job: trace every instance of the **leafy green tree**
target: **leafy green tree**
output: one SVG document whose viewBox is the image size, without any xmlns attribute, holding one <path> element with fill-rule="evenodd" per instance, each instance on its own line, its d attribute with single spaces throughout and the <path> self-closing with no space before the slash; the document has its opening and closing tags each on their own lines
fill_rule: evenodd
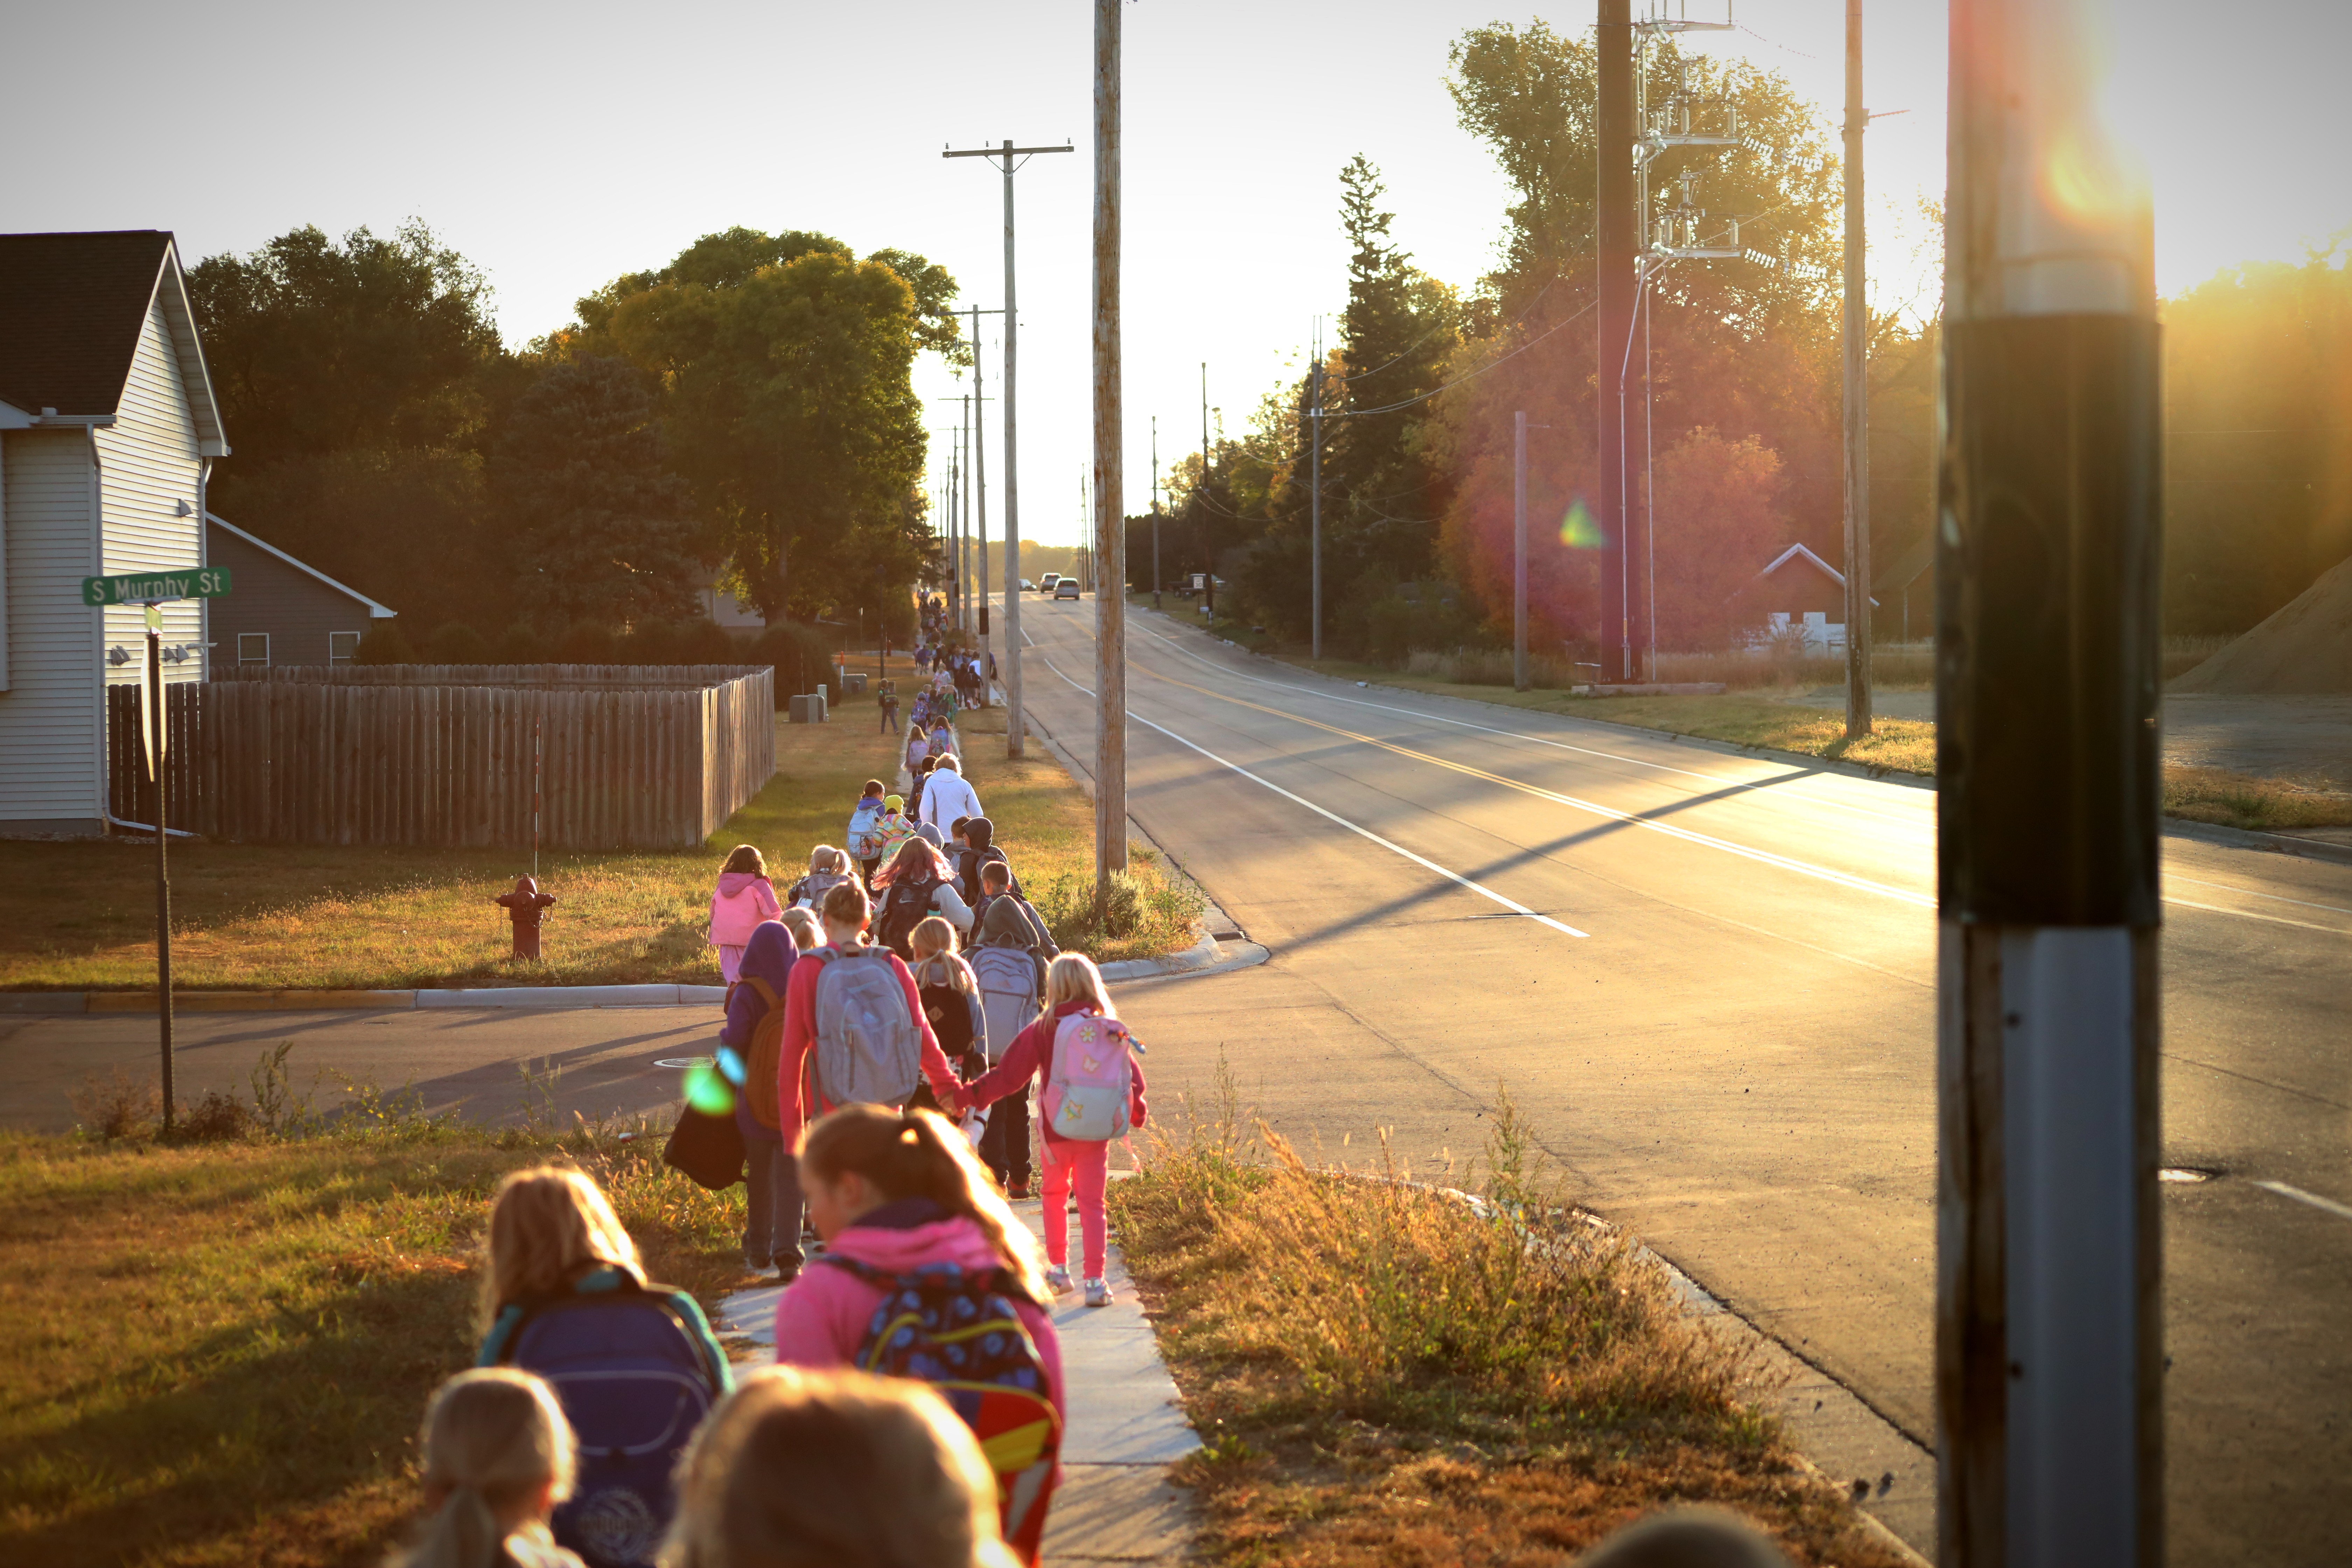
<svg viewBox="0 0 2352 1568">
<path fill-rule="evenodd" d="M 915 354 L 929 347 L 953 356 L 952 279 L 940 268 L 900 251 L 883 251 L 861 259 L 837 239 L 800 232 L 771 237 L 740 227 L 701 239 L 660 273 L 630 275 L 581 302 L 581 327 L 551 348 L 560 353 L 614 353 L 655 374 L 666 389 L 664 414 L 678 470 L 691 482 L 713 554 L 727 560 L 729 586 L 768 616 L 813 616 L 846 605 L 879 611 L 884 598 L 915 580 L 929 543 L 919 495 L 926 441 L 910 374 Z"/>
<path fill-rule="evenodd" d="M 702 565 L 690 489 L 668 467 L 667 447 L 646 375 L 615 358 L 589 357 L 549 365 L 504 421 L 490 457 L 488 480 L 509 532 L 507 560 L 517 608 L 535 617 L 624 623 L 677 620 L 692 613 Z"/>
<path fill-rule="evenodd" d="M 464 258 L 437 241 L 421 222 L 410 220 L 386 240 L 360 226 L 338 243 L 310 225 L 279 237 L 251 256 L 217 255 L 198 263 L 188 272 L 191 299 L 237 462 L 222 468 L 225 479 L 288 458 L 350 450 L 447 447 L 476 420 L 472 378 L 502 351 L 488 312 L 489 286 Z"/>
</svg>

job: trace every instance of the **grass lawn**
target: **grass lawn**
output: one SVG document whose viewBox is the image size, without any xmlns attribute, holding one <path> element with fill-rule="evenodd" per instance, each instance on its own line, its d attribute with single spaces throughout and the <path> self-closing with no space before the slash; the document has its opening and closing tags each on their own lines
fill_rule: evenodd
<svg viewBox="0 0 2352 1568">
<path fill-rule="evenodd" d="M 478 1251 L 490 1193 L 506 1171 L 543 1161 L 579 1163 L 605 1185 L 655 1275 L 711 1300 L 738 1283 L 741 1189 L 714 1196 L 658 1164 L 659 1140 L 439 1126 L 396 1116 L 279 1139 L 183 1146 L 0 1134 L 0 1560 L 20 1568 L 91 1564 L 374 1565 L 414 1512 L 415 1436 L 431 1387 L 473 1360 Z"/>
<path fill-rule="evenodd" d="M 505 913 L 489 901 L 530 867 L 528 851 L 175 843 L 172 850 L 174 984 L 186 989 L 377 988 L 529 984 L 719 983 L 715 952 L 704 944 L 710 887 L 726 850 L 743 841 L 761 847 L 781 889 L 800 874 L 815 843 L 840 844 L 865 779 L 894 779 L 900 740 L 882 731 L 870 693 L 836 704 L 830 724 L 778 727 L 779 774 L 697 853 L 551 853 L 541 857 L 541 886 L 560 899 L 544 926 L 542 961 L 513 961 Z M 138 990 L 153 984 L 152 849 L 141 844 L 0 842 L 0 989 Z M 1056 868 L 1091 861 L 1091 806 L 1048 754 L 1012 776 L 1005 843 L 1034 895 L 1034 861 Z M 1166 914 L 1103 946 L 1107 956 L 1137 956 L 1190 945 L 1190 931 L 1176 930 L 1181 899 L 1168 891 Z M 1002 748 L 980 745 L 973 781 L 992 807 Z M 971 716 L 967 734 L 1003 733 L 1001 710 Z M 1143 868 L 1144 898 L 1165 889 Z M 891 661 L 906 690 L 904 659 Z"/>
<path fill-rule="evenodd" d="M 1761 1394 L 1746 1352 L 1684 1312 L 1662 1270 L 1570 1210 L 1549 1203 L 1506 1103 L 1485 1163 L 1486 1204 L 1310 1165 L 1270 1133 L 1260 1147 L 1241 1134 L 1228 1105 L 1213 1125 L 1159 1141 L 1139 1176 L 1112 1184 L 1113 1220 L 1204 1447 L 1180 1472 L 1205 1504 L 1204 1557 L 1229 1568 L 1391 1568 L 1396 1565 L 1558 1562 L 1656 1508 L 1699 1501 L 1734 1510 L 1776 1538 L 1798 1563 L 1889 1568 L 1906 1560 L 1859 1520 L 1848 1496 L 1803 1466 L 1754 1398 Z"/>
<path fill-rule="evenodd" d="M 1840 711 L 1780 701 L 1762 692 L 1730 691 L 1721 695 L 1591 698 L 1556 689 L 1515 690 L 1509 687 L 1435 680 L 1372 665 L 1335 659 L 1315 661 L 1227 622 L 1218 625 L 1218 636 L 1328 676 L 1510 707 L 1591 719 L 1879 767 L 1901 773 L 1932 776 L 1935 767 L 1934 722 L 1878 717 L 1871 735 L 1848 742 Z M 2165 767 L 2162 781 L 2163 812 L 2174 817 L 2260 832 L 2352 825 L 2352 796 L 2306 788 L 2289 782 L 2222 770 Z"/>
</svg>

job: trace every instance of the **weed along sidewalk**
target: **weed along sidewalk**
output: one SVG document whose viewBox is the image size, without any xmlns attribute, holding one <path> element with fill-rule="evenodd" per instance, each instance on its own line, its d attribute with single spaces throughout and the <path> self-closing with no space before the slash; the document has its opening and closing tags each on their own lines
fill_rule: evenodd
<svg viewBox="0 0 2352 1568">
<path fill-rule="evenodd" d="M 1775 1538 L 1797 1563 L 1891 1568 L 1921 1561 L 1801 1456 L 1775 1407 L 1789 1376 L 1755 1345 L 1694 1311 L 1671 1272 L 1627 1241 L 1546 1197 L 1547 1182 L 1504 1099 L 1471 1196 L 1398 1181 L 1390 1168 L 1357 1173 L 1308 1163 L 1276 1134 L 1245 1132 L 1228 1090 L 1216 1119 L 1155 1140 L 1141 1173 L 1111 1188 L 1112 1216 L 1203 1447 L 1178 1468 L 1202 1501 L 1203 1557 L 1213 1564 L 1355 1564 L 1557 1562 L 1657 1508 L 1698 1502 L 1734 1510 Z"/>
<path fill-rule="evenodd" d="M 1171 1480 L 1202 1445 L 1186 1415 L 1118 1247 L 1111 1247 L 1108 1276 L 1117 1298 L 1108 1309 L 1087 1309 L 1076 1294 L 1063 1295 L 1052 1310 L 1062 1355 L 1068 1414 L 1062 1451 L 1064 1479 L 1050 1510 L 1045 1545 L 1045 1563 L 1173 1563 L 1189 1559 L 1200 1521 L 1192 1494 Z M 775 1306 L 782 1288 L 771 1286 L 731 1293 L 723 1300 L 714 1324 L 744 1363 L 761 1365 L 773 1359 Z M 1042 1235 L 1042 1205 L 1032 1199 L 1012 1205 L 1034 1233 Z"/>
<path fill-rule="evenodd" d="M 904 737 L 882 730 L 873 688 L 837 701 L 826 724 L 777 724 L 778 773 L 698 851 L 545 854 L 537 880 L 559 900 L 545 915 L 543 959 L 513 959 L 506 912 L 491 901 L 530 868 L 530 850 L 256 845 L 199 840 L 173 846 L 174 984 L 185 993 L 451 991 L 509 987 L 718 985 L 716 953 L 705 943 L 711 885 L 723 855 L 738 842 L 760 847 L 780 890 L 803 871 L 813 846 L 840 843 L 865 780 L 895 777 Z M 125 842 L 0 842 L 0 992 L 152 992 L 154 972 L 152 848 Z M 1192 946 L 1199 900 L 1188 883 L 1140 864 L 1123 912 L 1108 932 L 1091 926 L 1091 816 L 1082 794 L 1051 760 L 1008 763 L 1002 754 L 1003 710 L 964 715 L 971 776 L 1034 902 L 1083 948 L 1106 960 L 1153 958 Z M 257 1000 L 255 1008 L 298 1005 L 299 997 Z"/>
</svg>

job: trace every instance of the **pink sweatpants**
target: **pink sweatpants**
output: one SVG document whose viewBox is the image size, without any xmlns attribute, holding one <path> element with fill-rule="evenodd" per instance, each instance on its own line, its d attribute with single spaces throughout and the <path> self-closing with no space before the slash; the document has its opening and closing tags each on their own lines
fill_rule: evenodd
<svg viewBox="0 0 2352 1568">
<path fill-rule="evenodd" d="M 1108 1168 L 1108 1142 L 1043 1140 L 1043 1215 L 1046 1256 L 1051 1265 L 1066 1266 L 1068 1245 L 1066 1204 L 1074 1181 L 1083 1244 L 1084 1279 L 1103 1279 L 1107 1261 L 1107 1221 L 1104 1204 Z"/>
<path fill-rule="evenodd" d="M 740 980 L 740 966 L 744 949 L 743 945 L 719 944 L 718 949 L 723 983 L 731 985 Z"/>
</svg>

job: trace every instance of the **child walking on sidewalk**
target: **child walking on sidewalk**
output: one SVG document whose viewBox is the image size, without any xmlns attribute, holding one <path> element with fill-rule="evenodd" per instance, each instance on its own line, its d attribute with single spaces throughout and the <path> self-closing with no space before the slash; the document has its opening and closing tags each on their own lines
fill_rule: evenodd
<svg viewBox="0 0 2352 1568">
<path fill-rule="evenodd" d="M 724 863 L 712 898 L 709 942 L 719 950 L 722 979 L 730 986 L 738 981 L 743 948 L 757 924 L 779 918 L 782 909 L 766 872 L 762 856 L 757 847 L 747 844 L 736 846 Z"/>
<path fill-rule="evenodd" d="M 1045 1283 L 1057 1293 L 1070 1289 L 1066 1203 L 1075 1189 L 1083 1243 L 1085 1300 L 1089 1307 L 1109 1306 L 1112 1297 L 1107 1279 L 1107 1221 L 1104 1204 L 1109 1143 L 1146 1122 L 1145 1082 L 1136 1054 L 1142 1048 L 1119 1022 L 1097 965 L 1084 954 L 1062 953 L 1047 970 L 1045 1013 L 1016 1037 L 996 1065 L 959 1096 L 959 1111 L 988 1106 L 1040 1079 L 1045 1246 L 1050 1265 Z"/>
</svg>

